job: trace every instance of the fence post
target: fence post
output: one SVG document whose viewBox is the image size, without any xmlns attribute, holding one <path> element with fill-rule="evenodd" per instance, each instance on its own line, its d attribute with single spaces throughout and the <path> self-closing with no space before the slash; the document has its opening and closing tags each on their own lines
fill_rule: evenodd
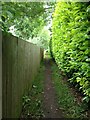
<svg viewBox="0 0 90 120">
<path fill-rule="evenodd" d="M 0 29 L 0 119 L 2 119 L 2 31 Z"/>
</svg>

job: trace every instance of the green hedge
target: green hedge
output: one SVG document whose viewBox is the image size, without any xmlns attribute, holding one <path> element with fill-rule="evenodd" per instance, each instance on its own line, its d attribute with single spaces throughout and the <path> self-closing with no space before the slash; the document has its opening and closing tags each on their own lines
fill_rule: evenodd
<svg viewBox="0 0 90 120">
<path fill-rule="evenodd" d="M 90 62 L 89 42 L 90 40 L 90 7 L 89 3 L 70 2 L 57 2 L 55 10 L 53 15 L 52 34 L 52 50 L 55 60 L 58 65 L 58 67 L 66 73 L 68 77 L 70 82 L 75 84 L 79 85 L 79 89 L 83 91 L 85 97 L 83 98 L 88 102 L 90 99 L 90 66 L 89 68 Z"/>
</svg>

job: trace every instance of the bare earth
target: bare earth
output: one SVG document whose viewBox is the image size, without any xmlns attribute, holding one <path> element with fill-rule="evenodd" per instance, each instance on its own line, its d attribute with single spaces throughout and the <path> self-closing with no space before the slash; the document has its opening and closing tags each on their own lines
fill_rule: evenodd
<svg viewBox="0 0 90 120">
<path fill-rule="evenodd" d="M 57 101 L 55 100 L 57 100 L 55 96 L 56 96 L 54 87 L 52 81 L 51 76 L 52 72 L 51 74 L 51 68 L 50 67 L 52 63 L 53 62 L 49 59 L 45 59 L 45 76 L 44 85 L 44 89 L 43 104 L 43 108 L 44 114 L 45 116 L 43 117 L 48 118 L 63 118 L 62 111 L 58 108 Z"/>
</svg>

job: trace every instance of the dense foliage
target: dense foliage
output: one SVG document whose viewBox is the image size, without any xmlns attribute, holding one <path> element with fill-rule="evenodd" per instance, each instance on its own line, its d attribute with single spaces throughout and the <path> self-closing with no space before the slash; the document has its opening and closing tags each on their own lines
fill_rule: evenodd
<svg viewBox="0 0 90 120">
<path fill-rule="evenodd" d="M 78 86 L 80 90 L 82 90 L 84 94 L 84 101 L 85 99 L 88 103 L 90 99 L 90 60 L 89 44 L 90 36 L 90 7 L 89 3 L 70 2 L 58 2 L 56 5 L 55 11 L 53 15 L 52 35 L 52 50 L 55 60 L 57 63 L 59 68 L 65 72 L 63 73 L 66 73 L 71 83 Z"/>
<path fill-rule="evenodd" d="M 48 17 L 51 11 L 52 11 L 53 5 L 54 4 L 49 4 L 42 2 L 1 2 L 2 6 L 2 10 L 0 20 L 2 30 L 7 32 L 12 31 L 15 35 L 24 39 L 28 39 L 27 40 L 31 37 L 32 38 L 36 36 L 37 36 L 38 32 L 39 31 L 47 24 L 48 24 L 49 19 Z"/>
<path fill-rule="evenodd" d="M 43 5 L 43 3 L 29 2 L 2 2 L 2 9 L 1 20 L 0 20 L 2 24 L 2 29 L 3 31 L 7 31 L 8 32 L 10 27 L 14 25 L 15 31 L 16 29 L 15 34 L 18 36 L 22 38 L 28 39 L 29 37 L 33 37 L 35 33 L 35 36 L 37 32 L 44 24 L 43 18 L 46 17 L 46 14 L 43 13 L 45 13 Z"/>
</svg>

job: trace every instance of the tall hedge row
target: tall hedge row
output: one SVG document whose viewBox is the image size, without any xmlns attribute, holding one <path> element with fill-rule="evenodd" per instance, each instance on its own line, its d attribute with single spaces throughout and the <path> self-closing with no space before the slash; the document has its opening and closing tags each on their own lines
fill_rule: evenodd
<svg viewBox="0 0 90 120">
<path fill-rule="evenodd" d="M 68 77 L 70 82 L 73 84 L 78 85 L 79 89 L 82 90 L 85 97 L 83 98 L 88 102 L 90 99 L 90 60 L 90 52 L 89 47 L 90 47 L 89 43 L 90 39 L 90 7 L 89 3 L 70 2 L 58 2 L 56 5 L 56 7 L 53 15 L 52 30 L 52 51 L 56 62 L 59 68 L 65 72 L 63 73 L 66 73 Z"/>
</svg>

